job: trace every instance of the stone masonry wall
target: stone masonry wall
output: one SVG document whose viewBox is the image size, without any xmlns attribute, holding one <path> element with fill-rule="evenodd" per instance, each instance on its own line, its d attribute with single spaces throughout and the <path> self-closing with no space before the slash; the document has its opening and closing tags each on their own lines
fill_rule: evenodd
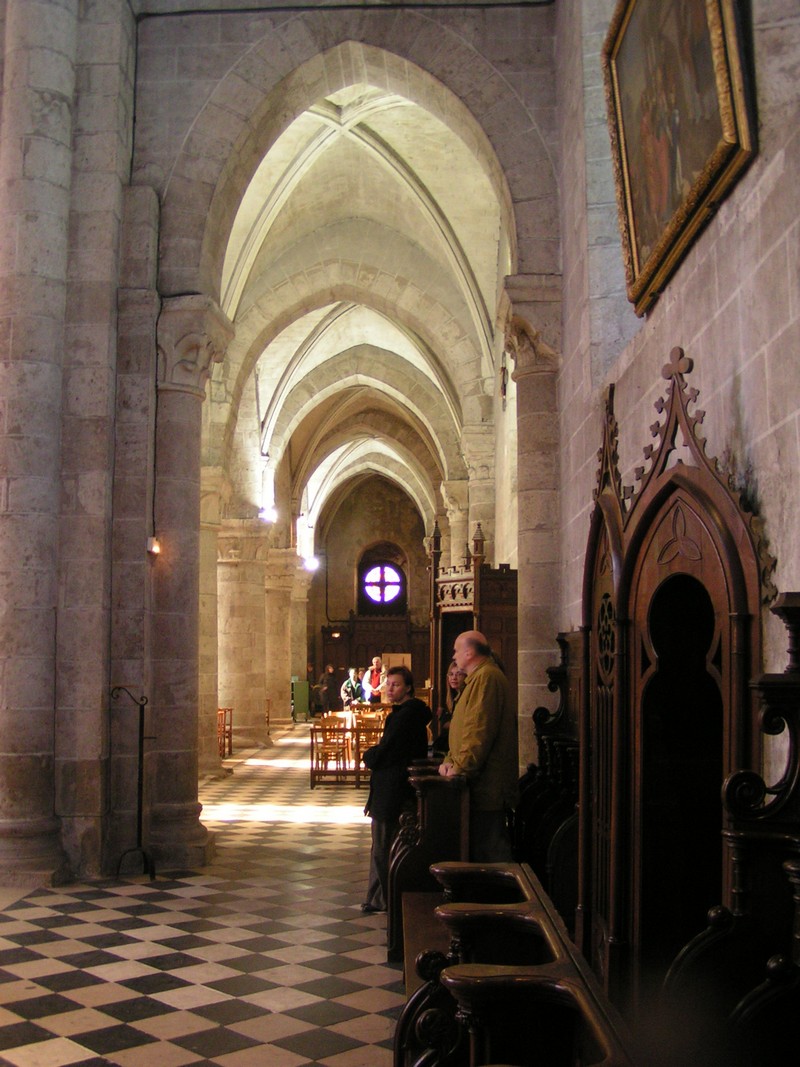
<svg viewBox="0 0 800 1067">
<path fill-rule="evenodd" d="M 581 143 L 582 112 L 596 116 L 599 48 L 613 4 L 605 2 L 606 18 L 600 18 L 596 2 L 570 6 L 559 11 L 563 164 L 565 313 L 563 359 L 560 382 L 563 525 L 561 628 L 579 626 L 583 561 L 601 431 L 602 394 L 607 383 L 616 382 L 615 406 L 620 438 L 620 466 L 625 484 L 634 484 L 633 467 L 640 464 L 655 416 L 653 403 L 665 391 L 660 372 L 673 346 L 680 345 L 695 364 L 689 383 L 700 391 L 698 403 L 707 413 L 703 426 L 709 455 L 718 456 L 764 517 L 771 551 L 779 559 L 775 579 L 779 590 L 800 589 L 800 538 L 796 506 L 800 495 L 800 285 L 798 278 L 799 223 L 797 177 L 800 162 L 800 94 L 797 64 L 800 51 L 800 13 L 794 0 L 753 0 L 752 15 L 759 132 L 759 154 L 702 233 L 646 319 L 639 320 L 617 284 L 604 293 L 593 289 L 590 262 L 593 189 L 608 185 L 609 160 L 586 160 L 586 190 L 566 176 L 581 170 L 569 164 L 569 153 Z M 765 613 L 767 670 L 784 670 L 785 634 L 782 626 Z M 617 353 L 609 351 L 609 336 L 620 337 Z M 615 335 L 607 323 L 620 323 Z"/>
</svg>

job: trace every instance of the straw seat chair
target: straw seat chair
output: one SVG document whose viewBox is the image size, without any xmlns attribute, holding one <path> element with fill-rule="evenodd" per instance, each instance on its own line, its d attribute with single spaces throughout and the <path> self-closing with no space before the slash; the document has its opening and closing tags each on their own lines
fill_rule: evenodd
<svg viewBox="0 0 800 1067">
<path fill-rule="evenodd" d="M 326 780 L 343 781 L 350 765 L 351 738 L 350 731 L 341 714 L 332 713 L 318 718 L 311 728 L 310 779 L 310 785 L 312 789 L 321 782 Z"/>
<path fill-rule="evenodd" d="M 232 755 L 233 748 L 232 743 L 232 724 L 233 710 L 230 706 L 223 708 L 218 708 L 217 725 L 217 732 L 219 751 L 220 757 L 224 759 L 228 756 Z"/>
</svg>

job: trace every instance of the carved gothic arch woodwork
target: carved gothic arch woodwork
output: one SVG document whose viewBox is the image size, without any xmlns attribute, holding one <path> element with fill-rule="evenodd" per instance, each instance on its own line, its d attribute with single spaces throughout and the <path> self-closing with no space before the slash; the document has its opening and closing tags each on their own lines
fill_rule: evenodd
<svg viewBox="0 0 800 1067">
<path fill-rule="evenodd" d="M 723 858 L 721 788 L 726 777 L 741 766 L 759 766 L 759 746 L 755 707 L 748 681 L 758 672 L 761 656 L 760 607 L 773 591 L 768 579 L 774 563 L 766 551 L 758 523 L 715 459 L 707 457 L 698 431 L 706 413 L 694 407 L 699 393 L 685 384 L 693 363 L 676 347 L 662 372 L 669 390 L 655 405 L 660 419 L 650 427 L 655 442 L 644 449 L 645 464 L 635 470 L 637 487 L 623 485 L 619 470 L 613 386 L 608 392 L 583 587 L 585 678 L 581 731 L 581 807 L 579 893 L 576 938 L 615 1001 L 636 1007 L 649 965 L 662 976 L 669 959 L 703 922 L 707 906 L 730 899 L 730 873 Z"/>
<path fill-rule="evenodd" d="M 436 522 L 429 542 L 431 605 L 430 641 L 431 649 L 430 676 L 432 687 L 431 699 L 433 708 L 443 703 L 446 692 L 446 677 L 455 640 L 459 634 L 467 630 L 476 629 L 483 633 L 502 663 L 508 680 L 510 697 L 515 707 L 518 681 L 518 572 L 505 563 L 494 568 L 485 562 L 485 541 L 480 522 L 476 525 L 471 550 L 468 542 L 462 564 L 441 568 L 441 535 Z"/>
</svg>

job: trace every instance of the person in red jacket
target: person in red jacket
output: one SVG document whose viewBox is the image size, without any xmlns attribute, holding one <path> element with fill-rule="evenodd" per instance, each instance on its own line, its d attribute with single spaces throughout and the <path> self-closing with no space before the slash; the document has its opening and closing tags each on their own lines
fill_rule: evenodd
<svg viewBox="0 0 800 1067">
<path fill-rule="evenodd" d="M 367 671 L 362 681 L 362 686 L 366 699 L 372 703 L 381 703 L 382 660 L 377 656 L 373 658 L 371 666 Z"/>
</svg>

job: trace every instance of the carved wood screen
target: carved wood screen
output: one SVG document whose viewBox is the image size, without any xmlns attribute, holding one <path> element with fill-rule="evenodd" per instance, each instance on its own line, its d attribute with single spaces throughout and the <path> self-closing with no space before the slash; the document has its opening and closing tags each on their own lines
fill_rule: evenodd
<svg viewBox="0 0 800 1067">
<path fill-rule="evenodd" d="M 707 457 L 698 429 L 706 413 L 694 409 L 697 393 L 684 381 L 693 364 L 676 348 L 663 371 L 669 394 L 655 405 L 661 419 L 651 427 L 656 442 L 645 449 L 646 466 L 636 469 L 637 488 L 623 486 L 619 475 L 613 390 L 609 390 L 593 515 L 584 571 L 583 619 L 586 653 L 581 762 L 579 902 L 575 937 L 614 1000 L 632 1009 L 662 977 L 675 954 L 703 925 L 708 907 L 730 900 L 730 876 L 721 847 L 722 818 L 721 789 L 726 776 L 741 766 L 758 766 L 758 742 L 749 682 L 760 664 L 760 605 L 772 563 L 762 544 L 757 524 L 714 459 Z"/>
<path fill-rule="evenodd" d="M 483 633 L 492 649 L 502 661 L 508 680 L 511 699 L 516 707 L 518 676 L 518 572 L 505 563 L 494 568 L 484 562 L 482 531 L 478 523 L 473 543 L 473 552 L 461 565 L 440 570 L 441 542 L 437 523 L 431 538 L 431 676 L 433 701 L 441 702 L 455 639 L 461 633 L 475 628 Z"/>
<path fill-rule="evenodd" d="M 348 666 L 367 666 L 375 655 L 397 652 L 412 654 L 412 671 L 417 685 L 423 688 L 427 675 L 430 655 L 428 626 L 414 626 L 408 614 L 401 616 L 359 616 L 351 614 L 347 622 L 322 627 L 322 663 L 332 663 L 336 669 L 337 689 L 346 680 Z"/>
</svg>

